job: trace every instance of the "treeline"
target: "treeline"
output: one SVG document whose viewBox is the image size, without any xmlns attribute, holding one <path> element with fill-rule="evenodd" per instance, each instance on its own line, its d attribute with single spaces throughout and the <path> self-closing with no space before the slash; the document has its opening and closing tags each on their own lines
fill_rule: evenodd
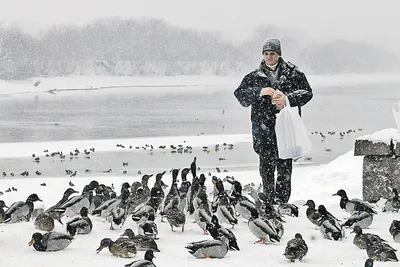
<svg viewBox="0 0 400 267">
<path fill-rule="evenodd" d="M 399 66 L 399 59 L 389 52 L 360 43 L 337 41 L 322 45 L 301 43 L 302 37 L 272 26 L 257 29 L 252 37 L 243 44 L 235 45 L 222 39 L 217 33 L 204 32 L 170 26 L 161 20 L 148 19 L 136 20 L 125 20 L 115 18 L 99 20 L 84 26 L 55 26 L 39 36 L 29 34 L 17 28 L 0 27 L 0 79 L 23 79 L 35 76 L 56 76 L 73 74 L 80 75 L 182 75 L 199 75 L 203 74 L 216 75 L 231 75 L 248 71 L 257 67 L 261 58 L 261 45 L 266 36 L 277 36 L 282 40 L 283 56 L 311 73 L 321 73 L 390 71 Z"/>
</svg>

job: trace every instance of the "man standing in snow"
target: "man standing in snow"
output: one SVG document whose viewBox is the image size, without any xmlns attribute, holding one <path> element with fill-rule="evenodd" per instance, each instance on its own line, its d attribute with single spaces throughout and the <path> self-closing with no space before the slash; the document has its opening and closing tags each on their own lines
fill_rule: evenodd
<svg viewBox="0 0 400 267">
<path fill-rule="evenodd" d="M 313 96 L 312 90 L 304 74 L 294 65 L 289 62 L 284 61 L 281 55 L 281 45 L 279 40 L 275 38 L 269 38 L 265 40 L 262 48 L 263 60 L 258 68 L 245 76 L 238 88 L 234 91 L 234 95 L 242 106 L 247 107 L 251 105 L 251 119 L 252 125 L 253 147 L 254 151 L 259 155 L 259 169 L 262 180 L 264 193 L 267 201 L 271 204 L 287 203 L 290 197 L 291 191 L 292 159 L 279 159 L 275 132 L 276 114 L 280 112 L 283 108 L 287 97 L 291 106 L 297 106 L 301 115 L 301 107 L 310 101 Z M 275 184 L 275 171 L 277 168 L 277 175 Z"/>
</svg>

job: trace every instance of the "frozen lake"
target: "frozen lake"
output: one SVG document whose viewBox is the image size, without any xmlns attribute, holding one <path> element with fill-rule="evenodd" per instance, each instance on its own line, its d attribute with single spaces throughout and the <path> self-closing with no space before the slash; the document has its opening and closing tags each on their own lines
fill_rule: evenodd
<svg viewBox="0 0 400 267">
<path fill-rule="evenodd" d="M 222 87 L 206 88 L 189 86 L 184 90 L 165 90 L 161 88 L 156 93 L 137 92 L 136 88 L 125 88 L 104 90 L 100 92 L 88 91 L 88 92 L 29 95 L 15 98 L 6 97 L 0 98 L 0 142 L 16 142 L 41 141 L 107 139 L 152 136 L 178 136 L 251 133 L 250 117 L 250 109 L 241 107 L 232 94 L 235 88 Z M 313 143 L 312 161 L 303 162 L 299 159 L 298 163 L 324 164 L 352 149 L 356 137 L 386 128 L 396 127 L 391 112 L 391 104 L 400 99 L 399 83 L 314 87 L 314 99 L 303 108 L 303 117 L 310 132 L 321 132 L 328 137 L 323 142 L 319 134 L 311 135 Z M 205 166 L 204 171 L 215 170 L 215 166 L 228 169 L 257 169 L 258 159 L 252 149 L 251 143 L 239 143 L 231 150 L 212 151 L 208 154 L 199 149 L 194 149 L 192 154 L 171 154 L 169 150 L 149 152 L 133 150 L 121 152 L 94 153 L 89 160 L 81 157 L 61 162 L 51 158 L 42 160 L 40 164 L 33 163 L 32 158 L 6 159 L 0 159 L 0 171 L 20 173 L 25 170 L 32 172 L 39 170 L 46 176 L 62 176 L 65 169 L 78 169 L 82 174 L 85 168 L 91 169 L 97 175 L 110 167 L 115 174 L 127 170 L 129 175 L 139 170 L 146 171 L 189 165 L 194 155 L 199 158 L 199 166 Z M 346 132 L 351 129 L 356 131 L 339 138 L 338 132 Z M 121 166 L 123 161 L 130 162 L 129 168 Z M 327 135 L 327 131 L 335 131 L 336 135 Z M 220 156 L 227 159 L 219 162 Z"/>
</svg>

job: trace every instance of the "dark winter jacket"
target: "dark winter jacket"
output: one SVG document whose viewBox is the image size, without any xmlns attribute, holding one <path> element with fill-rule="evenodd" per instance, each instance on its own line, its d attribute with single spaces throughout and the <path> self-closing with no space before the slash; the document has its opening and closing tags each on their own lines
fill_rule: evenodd
<svg viewBox="0 0 400 267">
<path fill-rule="evenodd" d="M 264 60 L 258 69 L 246 75 L 243 79 L 239 87 L 234 91 L 234 95 L 242 106 L 247 107 L 251 105 L 251 119 L 252 125 L 253 147 L 255 152 L 261 156 L 266 157 L 277 157 L 277 148 L 275 130 L 275 122 L 276 118 L 275 114 L 279 112 L 271 101 L 271 96 L 260 96 L 261 89 L 265 87 L 270 87 L 281 90 L 287 97 L 291 106 L 295 106 L 299 107 L 299 114 L 301 114 L 301 107 L 311 100 L 313 96 L 312 90 L 304 74 L 294 65 L 289 62 L 285 62 L 281 57 L 278 62 L 277 71 L 278 81 L 273 83 L 266 73 L 266 68 Z"/>
</svg>

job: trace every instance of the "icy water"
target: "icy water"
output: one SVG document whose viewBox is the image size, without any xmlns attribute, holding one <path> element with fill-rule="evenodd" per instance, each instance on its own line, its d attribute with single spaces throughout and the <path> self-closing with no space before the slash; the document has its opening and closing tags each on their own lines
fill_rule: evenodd
<svg viewBox="0 0 400 267">
<path fill-rule="evenodd" d="M 158 136 L 230 134 L 250 133 L 250 109 L 241 107 L 233 95 L 234 88 L 217 88 L 204 90 L 200 87 L 187 87 L 186 91 L 179 90 L 155 93 L 135 92 L 135 88 L 128 88 L 91 92 L 48 95 L 0 98 L 0 142 L 52 141 L 63 140 L 128 138 L 150 136 Z M 399 84 L 389 84 L 322 87 L 314 88 L 314 98 L 303 109 L 303 117 L 309 131 L 319 133 L 311 135 L 313 143 L 312 160 L 306 161 L 300 160 L 295 164 L 323 164 L 352 149 L 356 137 L 386 128 L 396 127 L 391 112 L 391 104 L 400 99 Z M 239 143 L 231 150 L 204 152 L 200 149 L 194 149 L 191 154 L 171 154 L 169 150 L 149 152 L 132 150 L 121 152 L 95 153 L 88 159 L 81 157 L 69 159 L 62 161 L 49 158 L 42 160 L 39 164 L 33 163 L 32 158 L 8 159 L 0 159 L 0 171 L 19 173 L 27 169 L 30 173 L 40 170 L 45 176 L 63 176 L 66 169 L 78 170 L 78 175 L 97 175 L 110 168 L 119 175 L 125 170 L 130 174 L 136 174 L 139 170 L 148 172 L 176 167 L 188 166 L 195 155 L 199 158 L 199 166 L 204 167 L 203 171 L 215 171 L 216 166 L 228 170 L 257 168 L 258 159 L 252 148 L 251 143 Z M 350 128 L 352 132 L 339 139 L 338 132 L 347 132 Z M 129 167 L 123 167 L 122 162 L 130 162 Z M 336 135 L 328 135 L 327 131 L 335 131 Z M 84 173 L 85 168 L 92 169 L 91 173 Z M 319 132 L 323 133 L 327 138 L 321 139 Z M 220 156 L 227 160 L 219 161 Z"/>
</svg>

